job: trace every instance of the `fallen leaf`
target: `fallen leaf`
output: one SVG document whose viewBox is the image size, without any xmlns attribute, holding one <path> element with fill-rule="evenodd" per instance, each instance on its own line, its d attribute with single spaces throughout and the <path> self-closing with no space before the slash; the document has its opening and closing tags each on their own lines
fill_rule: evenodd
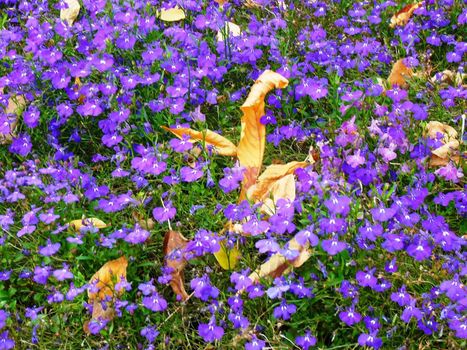
<svg viewBox="0 0 467 350">
<path fill-rule="evenodd" d="M 413 76 L 413 72 L 411 68 L 407 67 L 403 62 L 403 59 L 399 59 L 399 60 L 395 62 L 388 78 L 388 82 L 391 87 L 395 85 L 397 85 L 400 87 L 406 87 L 407 85 L 406 79 L 407 79 Z"/>
<path fill-rule="evenodd" d="M 467 74 L 458 72 L 454 72 L 449 70 L 444 70 L 443 72 L 439 73 L 434 76 L 430 78 L 430 82 L 434 84 L 442 84 L 440 85 L 450 84 L 456 86 L 460 86 L 467 77 Z"/>
<path fill-rule="evenodd" d="M 186 135 L 190 137 L 190 141 L 193 142 L 200 141 L 205 143 L 205 145 L 213 146 L 217 154 L 227 156 L 237 156 L 237 148 L 231 141 L 224 137 L 210 130 L 198 131 L 194 130 L 190 128 L 170 128 L 162 126 L 163 129 L 168 131 L 172 133 L 181 139 Z"/>
<path fill-rule="evenodd" d="M 110 320 L 114 317 L 115 314 L 112 303 L 106 299 L 123 295 L 124 289 L 116 291 L 114 286 L 126 278 L 128 262 L 125 256 L 123 256 L 117 259 L 109 261 L 102 266 L 92 277 L 88 283 L 93 286 L 87 289 L 89 303 L 93 305 L 92 319 L 96 319 L 100 318 Z M 85 333 L 89 333 L 89 322 L 86 322 L 84 326 Z M 91 289 L 97 291 L 92 293 Z"/>
<path fill-rule="evenodd" d="M 186 18 L 185 13 L 182 9 L 177 6 L 173 7 L 175 8 L 161 10 L 159 17 L 162 21 L 169 22 L 179 21 L 184 19 Z"/>
<path fill-rule="evenodd" d="M 60 11 L 60 19 L 63 21 L 67 22 L 68 26 L 72 26 L 77 17 L 78 17 L 80 9 L 80 5 L 78 0 L 64 0 L 64 3 L 69 7 Z"/>
<path fill-rule="evenodd" d="M 20 95 L 9 97 L 7 106 L 3 113 L 7 114 L 12 114 L 16 115 L 15 119 L 11 120 L 9 127 L 9 133 L 5 134 L 0 134 L 0 144 L 6 144 L 11 142 L 16 133 L 15 132 L 19 117 L 26 104 L 24 97 Z M 0 88 L 0 94 L 3 94 L 3 88 Z"/>
<path fill-rule="evenodd" d="M 390 23 L 390 27 L 393 28 L 397 26 L 405 26 L 408 22 L 416 9 L 417 9 L 424 3 L 422 2 L 417 2 L 419 3 L 407 5 L 395 14 L 392 17 Z"/>
<path fill-rule="evenodd" d="M 166 261 L 166 265 L 172 269 L 171 275 L 172 277 L 170 284 L 173 291 L 185 301 L 189 297 L 184 286 L 184 275 L 183 270 L 187 262 L 183 255 L 183 251 L 187 245 L 188 241 L 181 233 L 171 230 L 166 233 L 164 238 L 163 251 Z M 181 254 L 179 257 L 177 253 Z"/>
<path fill-rule="evenodd" d="M 288 248 L 291 250 L 297 250 L 299 253 L 298 257 L 292 260 L 289 260 L 280 253 L 273 254 L 270 258 L 257 269 L 248 276 L 254 283 L 259 282 L 260 278 L 270 277 L 275 278 L 287 273 L 290 272 L 291 268 L 294 267 L 296 268 L 302 265 L 310 258 L 311 254 L 307 244 L 303 246 L 298 243 L 293 237 L 288 243 Z"/>
<path fill-rule="evenodd" d="M 248 189 L 247 194 L 248 199 L 252 200 L 256 202 L 260 201 L 267 197 L 270 193 L 272 188 L 276 182 L 288 175 L 290 175 L 294 173 L 296 169 L 305 167 L 310 164 L 306 162 L 302 162 L 294 161 L 286 164 L 274 164 L 267 167 L 257 180 L 255 184 Z"/>
<path fill-rule="evenodd" d="M 236 24 L 231 22 L 226 22 L 224 28 L 223 28 L 217 32 L 217 40 L 219 41 L 223 41 L 227 39 L 225 38 L 232 37 L 236 37 L 240 35 L 241 31 L 240 27 Z"/>
<path fill-rule="evenodd" d="M 449 163 L 450 160 L 454 160 L 456 163 L 459 162 L 459 155 L 456 153 L 459 147 L 458 134 L 456 130 L 450 126 L 446 124 L 436 121 L 430 121 L 425 128 L 424 135 L 432 139 L 438 139 L 439 135 L 442 135 L 442 139 L 440 141 L 444 144 L 433 151 L 430 160 L 430 167 L 434 167 L 443 166 Z"/>
<path fill-rule="evenodd" d="M 215 252 L 214 255 L 220 266 L 225 270 L 230 270 L 234 269 L 238 262 L 241 255 L 240 252 L 236 246 L 232 247 L 231 249 L 225 246 L 224 242 L 220 241 L 220 247 L 219 251 Z"/>
<path fill-rule="evenodd" d="M 261 205 L 260 212 L 271 216 L 275 214 L 275 208 L 279 199 L 287 199 L 291 202 L 295 201 L 296 193 L 296 189 L 295 178 L 293 174 L 289 174 L 278 180 L 274 182 L 267 193 L 267 197 L 262 199 L 263 204 Z M 272 195 L 272 199 L 270 198 Z"/>
<path fill-rule="evenodd" d="M 83 227 L 87 227 L 92 226 L 100 229 L 103 228 L 110 226 L 105 223 L 101 220 L 97 218 L 85 218 L 81 219 L 73 220 L 68 223 L 70 227 L 77 231 L 78 231 Z"/>
<path fill-rule="evenodd" d="M 241 165 L 247 169 L 247 175 L 251 178 L 257 178 L 261 168 L 264 154 L 265 144 L 265 126 L 260 122 L 260 118 L 265 115 L 265 104 L 264 100 L 268 92 L 275 88 L 285 88 L 288 84 L 288 80 L 279 74 L 270 70 L 266 70 L 261 74 L 252 87 L 247 99 L 241 107 L 243 114 L 241 121 L 241 134 L 239 143 L 237 147 L 237 156 Z M 248 189 L 247 185 L 252 181 L 244 181 L 241 197 L 244 196 L 244 191 Z"/>
<path fill-rule="evenodd" d="M 151 218 L 146 218 L 141 214 L 135 211 L 132 214 L 133 219 L 144 229 L 147 230 L 151 230 L 155 227 L 155 223 L 153 219 Z"/>
</svg>

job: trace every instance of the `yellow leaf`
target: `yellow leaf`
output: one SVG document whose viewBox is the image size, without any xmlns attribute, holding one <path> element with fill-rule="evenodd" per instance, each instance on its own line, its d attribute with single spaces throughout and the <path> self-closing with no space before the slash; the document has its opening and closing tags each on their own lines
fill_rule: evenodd
<svg viewBox="0 0 467 350">
<path fill-rule="evenodd" d="M 203 131 L 197 131 L 190 128 L 169 128 L 162 125 L 162 128 L 172 133 L 181 139 L 185 135 L 189 136 L 191 142 L 200 141 L 205 143 L 205 145 L 213 146 L 216 153 L 220 155 L 229 156 L 237 156 L 237 148 L 231 141 L 224 137 L 212 131 L 207 129 Z"/>
<path fill-rule="evenodd" d="M 214 255 L 220 266 L 225 270 L 230 270 L 234 269 L 239 260 L 241 255 L 239 250 L 238 250 L 236 246 L 230 249 L 231 248 L 226 247 L 224 243 L 221 240 L 220 244 L 220 248 L 219 251 L 214 253 Z"/>
<path fill-rule="evenodd" d="M 260 201 L 268 196 L 272 188 L 277 181 L 288 175 L 294 174 L 296 169 L 306 167 L 310 163 L 304 162 L 293 161 L 286 164 L 275 164 L 268 166 L 265 170 L 259 177 L 256 183 L 248 189 L 247 194 L 248 199 L 255 201 L 255 202 Z M 280 188 L 276 188 L 277 194 L 279 194 Z"/>
<path fill-rule="evenodd" d="M 267 197 L 261 200 L 263 203 L 260 209 L 261 212 L 268 215 L 275 215 L 275 208 L 279 199 L 287 199 L 291 202 L 295 201 L 296 193 L 295 178 L 293 174 L 289 174 L 278 180 L 273 183 L 267 193 Z M 272 199 L 269 197 L 272 196 Z"/>
<path fill-rule="evenodd" d="M 165 10 L 166 9 L 161 10 L 159 18 L 163 21 L 168 22 L 172 22 L 182 20 L 186 18 L 185 13 L 182 9 L 177 6 L 173 8 L 169 9 Z"/>
<path fill-rule="evenodd" d="M 413 76 L 413 72 L 411 68 L 407 67 L 403 62 L 403 59 L 399 59 L 399 60 L 395 62 L 388 78 L 388 82 L 391 87 L 395 85 L 397 85 L 400 87 L 406 87 L 407 85 L 406 79 L 407 79 Z"/>
<path fill-rule="evenodd" d="M 83 227 L 92 226 L 100 229 L 110 226 L 106 224 L 101 220 L 97 218 L 85 218 L 81 219 L 73 220 L 68 223 L 70 227 L 71 227 L 75 230 L 78 231 Z"/>
<path fill-rule="evenodd" d="M 226 22 L 224 27 L 223 29 L 218 31 L 217 36 L 217 40 L 220 41 L 224 41 L 227 37 L 231 36 L 232 37 L 236 37 L 240 35 L 241 31 L 240 27 L 236 24 L 231 22 Z"/>
<path fill-rule="evenodd" d="M 285 88 L 288 84 L 288 80 L 281 75 L 270 70 L 267 70 L 262 73 L 253 86 L 245 102 L 241 107 L 243 114 L 241 121 L 241 134 L 239 143 L 237 147 L 237 156 L 240 162 L 241 166 L 248 168 L 254 169 L 254 173 L 259 174 L 262 164 L 264 154 L 265 142 L 265 125 L 261 124 L 260 119 L 265 113 L 265 104 L 264 100 L 268 92 L 275 88 Z"/>
<path fill-rule="evenodd" d="M 125 256 L 123 256 L 117 259 L 109 261 L 102 266 L 91 278 L 89 282 L 90 286 L 87 292 L 88 293 L 89 303 L 93 305 L 92 319 L 102 318 L 108 320 L 112 320 L 115 314 L 113 307 L 113 302 L 106 301 L 107 297 L 121 296 L 125 290 L 123 289 L 116 291 L 114 286 L 126 278 L 128 262 Z M 89 334 L 89 322 L 85 322 L 84 327 L 85 332 Z M 103 306 L 103 301 L 106 305 L 105 309 Z"/>
<path fill-rule="evenodd" d="M 80 9 L 80 5 L 78 1 L 79 0 L 64 0 L 64 3 L 69 7 L 60 11 L 60 19 L 63 21 L 67 22 L 68 26 L 72 26 L 77 17 L 78 17 Z"/>
<path fill-rule="evenodd" d="M 417 9 L 424 3 L 422 2 L 418 2 L 418 3 L 405 6 L 405 7 L 392 16 L 390 24 L 390 27 L 393 28 L 397 26 L 405 26 L 408 22 L 416 9 Z"/>
<path fill-rule="evenodd" d="M 7 107 L 4 111 L 5 114 L 14 114 L 16 118 L 9 120 L 10 125 L 9 126 L 9 133 L 0 134 L 0 144 L 6 144 L 11 142 L 14 135 L 16 135 L 16 128 L 18 121 L 20 115 L 26 104 L 25 98 L 21 95 L 17 95 L 9 98 Z M 3 88 L 0 88 L 0 94 L 3 94 Z"/>
<path fill-rule="evenodd" d="M 288 243 L 288 248 L 291 250 L 297 250 L 299 253 L 298 257 L 292 260 L 286 259 L 282 254 L 278 253 L 272 255 L 269 260 L 264 263 L 257 269 L 248 276 L 254 283 L 258 282 L 261 278 L 270 277 L 274 278 L 279 277 L 284 274 L 288 273 L 292 267 L 299 267 L 302 265 L 310 258 L 311 254 L 310 250 L 308 248 L 308 242 L 305 246 L 300 245 L 293 237 Z"/>
</svg>

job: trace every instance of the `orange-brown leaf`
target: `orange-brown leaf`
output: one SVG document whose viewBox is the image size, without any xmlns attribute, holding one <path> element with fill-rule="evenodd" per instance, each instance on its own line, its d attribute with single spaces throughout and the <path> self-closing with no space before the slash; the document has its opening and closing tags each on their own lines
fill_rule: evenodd
<svg viewBox="0 0 467 350">
<path fill-rule="evenodd" d="M 299 267 L 302 265 L 310 258 L 311 254 L 307 244 L 304 246 L 300 245 L 294 238 L 288 242 L 288 246 L 290 250 L 297 250 L 299 253 L 298 257 L 293 260 L 289 260 L 285 258 L 282 254 L 278 253 L 271 256 L 269 260 L 264 263 L 257 269 L 248 276 L 254 282 L 258 282 L 261 278 L 270 277 L 274 278 L 279 277 L 284 274 L 288 273 L 292 267 Z"/>
<path fill-rule="evenodd" d="M 459 160 L 458 150 L 459 146 L 458 135 L 457 131 L 452 127 L 446 124 L 436 121 L 431 121 L 426 125 L 424 134 L 432 139 L 437 139 L 441 136 L 441 141 L 443 145 L 434 150 L 432 150 L 432 154 L 430 160 L 430 167 L 434 167 L 443 166 L 449 163 L 450 159 L 457 163 Z"/>
<path fill-rule="evenodd" d="M 172 277 L 170 284 L 174 292 L 184 300 L 188 299 L 188 295 L 185 289 L 184 284 L 184 275 L 183 270 L 187 262 L 183 255 L 183 251 L 187 245 L 188 241 L 181 233 L 175 231 L 170 230 L 166 234 L 164 238 L 163 251 L 166 261 L 166 265 L 172 269 L 171 273 Z M 181 256 L 175 256 L 176 251 L 177 252 L 181 253 Z"/>
<path fill-rule="evenodd" d="M 268 196 L 271 192 L 272 188 L 276 182 L 286 176 L 294 173 L 296 169 L 305 167 L 310 163 L 304 162 L 293 161 L 286 164 L 275 164 L 268 166 L 265 170 L 259 177 L 255 185 L 250 187 L 247 193 L 248 198 L 255 201 L 259 201 L 263 199 Z"/>
<path fill-rule="evenodd" d="M 15 136 L 16 127 L 18 122 L 19 115 L 25 106 L 26 102 L 23 96 L 18 95 L 9 98 L 7 107 L 4 111 L 5 114 L 12 114 L 16 115 L 15 118 L 10 121 L 9 129 L 9 133 L 4 134 L 0 134 L 0 144 L 6 144 L 12 141 L 13 136 Z M 0 94 L 4 93 L 3 92 L 3 88 L 0 88 Z"/>
<path fill-rule="evenodd" d="M 214 147 L 216 153 L 220 155 L 231 156 L 237 156 L 237 148 L 231 141 L 224 137 L 212 131 L 207 129 L 203 131 L 197 131 L 190 128 L 170 128 L 162 126 L 163 129 L 168 131 L 172 133 L 176 136 L 182 139 L 185 135 L 190 137 L 189 141 L 193 142 L 198 141 L 204 142 L 206 146 L 207 145 Z"/>
<path fill-rule="evenodd" d="M 400 87 L 406 87 L 407 85 L 407 79 L 413 76 L 413 72 L 411 68 L 407 67 L 403 62 L 403 59 L 399 59 L 399 60 L 395 62 L 388 78 L 388 82 L 391 87 L 395 85 L 397 85 Z"/>
<path fill-rule="evenodd" d="M 265 104 L 264 100 L 268 92 L 275 88 L 285 88 L 288 84 L 288 80 L 281 75 L 270 70 L 266 70 L 260 76 L 252 87 L 247 99 L 241 107 L 243 114 L 241 121 L 241 134 L 239 143 L 237 147 L 237 156 L 241 165 L 248 169 L 249 168 L 253 169 L 253 177 L 257 177 L 261 168 L 264 154 L 265 142 L 265 125 L 261 124 L 260 119 L 265 113 Z"/>
<path fill-rule="evenodd" d="M 293 174 L 289 174 L 274 182 L 271 186 L 266 195 L 266 198 L 262 199 L 263 204 L 260 209 L 261 212 L 268 215 L 275 215 L 275 208 L 279 199 L 287 199 L 293 202 L 296 196 L 296 187 L 295 178 Z M 272 195 L 272 199 L 270 198 Z"/>
<path fill-rule="evenodd" d="M 96 286 L 98 292 L 92 292 L 88 288 L 88 295 L 89 299 L 93 301 L 97 299 L 100 300 L 104 300 L 108 296 L 113 297 L 115 290 L 114 288 L 116 284 L 122 281 L 122 279 L 126 279 L 126 276 L 128 263 L 127 257 L 123 256 L 117 259 L 109 261 L 102 266 L 92 277 L 89 283 Z M 117 291 L 117 295 L 121 295 L 123 291 Z"/>
<path fill-rule="evenodd" d="M 423 2 L 418 2 L 418 3 L 405 6 L 405 7 L 392 16 L 390 24 L 390 27 L 393 28 L 397 26 L 405 26 L 408 22 L 416 9 L 417 9 L 421 6 Z"/>
</svg>

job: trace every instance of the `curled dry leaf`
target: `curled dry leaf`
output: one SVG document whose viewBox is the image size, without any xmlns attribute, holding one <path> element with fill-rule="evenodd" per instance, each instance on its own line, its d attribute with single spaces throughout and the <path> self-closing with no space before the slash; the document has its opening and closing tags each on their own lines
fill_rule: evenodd
<svg viewBox="0 0 467 350">
<path fill-rule="evenodd" d="M 265 145 L 265 126 L 260 122 L 260 118 L 265 115 L 265 104 L 264 100 L 268 92 L 275 88 L 285 88 L 288 84 L 288 80 L 281 75 L 270 70 L 267 70 L 262 73 L 253 86 L 245 102 L 241 107 L 243 114 L 241 121 L 241 134 L 239 143 L 237 147 L 237 156 L 241 165 L 247 169 L 247 173 L 250 178 L 257 178 L 262 165 Z M 242 192 L 248 188 L 245 184 L 250 182 L 244 181 L 244 188 Z"/>
<path fill-rule="evenodd" d="M 184 19 L 186 18 L 185 13 L 182 9 L 177 6 L 173 7 L 175 8 L 161 10 L 160 13 L 159 17 L 162 21 L 169 22 L 179 21 Z"/>
<path fill-rule="evenodd" d="M 183 251 L 187 245 L 188 241 L 181 233 L 171 230 L 166 233 L 164 238 L 163 251 L 166 261 L 166 265 L 172 269 L 171 275 L 172 277 L 170 284 L 173 291 L 184 300 L 189 298 L 184 286 L 184 275 L 183 270 L 187 262 L 183 255 Z"/>
<path fill-rule="evenodd" d="M 407 85 L 406 79 L 407 79 L 413 76 L 413 72 L 411 68 L 408 67 L 404 64 L 403 59 L 399 59 L 399 60 L 395 62 L 388 78 L 388 82 L 391 87 L 395 85 L 397 85 L 400 87 L 406 87 Z"/>
<path fill-rule="evenodd" d="M 60 11 L 60 18 L 61 20 L 66 22 L 69 26 L 72 26 L 77 17 L 78 17 L 80 9 L 80 5 L 78 0 L 64 0 L 64 3 L 69 7 Z"/>
<path fill-rule="evenodd" d="M 434 76 L 430 78 L 430 82 L 434 84 L 442 84 L 440 85 L 448 84 L 456 86 L 458 86 L 462 85 L 464 80 L 467 79 L 467 74 L 458 72 L 454 72 L 449 70 L 444 70 L 443 72 L 439 73 Z"/>
<path fill-rule="evenodd" d="M 79 231 L 83 227 L 87 227 L 91 226 L 95 227 L 99 229 L 107 227 L 111 225 L 108 225 L 101 220 L 97 218 L 85 218 L 81 219 L 73 220 L 68 223 L 69 227 L 73 228 L 75 231 Z"/>
<path fill-rule="evenodd" d="M 260 209 L 261 213 L 269 215 L 275 215 L 275 208 L 279 199 L 287 199 L 293 202 L 296 196 L 296 187 L 295 178 L 293 174 L 289 174 L 280 179 L 273 183 L 268 192 L 266 198 L 262 199 L 263 204 Z M 272 195 L 272 199 L 270 198 Z"/>
<path fill-rule="evenodd" d="M 297 250 L 299 253 L 298 257 L 292 260 L 289 260 L 280 253 L 273 254 L 270 258 L 257 269 L 248 276 L 254 283 L 259 282 L 260 278 L 270 277 L 274 278 L 279 277 L 284 274 L 288 273 L 292 267 L 299 267 L 305 263 L 309 259 L 311 255 L 308 245 L 302 246 L 293 237 L 288 243 L 288 248 L 291 250 Z"/>
<path fill-rule="evenodd" d="M 390 23 L 390 27 L 393 28 L 397 26 L 405 26 L 408 22 L 416 9 L 417 9 L 424 3 L 422 2 L 418 2 L 418 3 L 405 6 L 405 7 L 392 16 Z"/>
<path fill-rule="evenodd" d="M 441 134 L 443 139 L 439 140 L 444 144 L 433 151 L 430 160 L 430 167 L 434 167 L 443 166 L 449 163 L 450 160 L 453 160 L 457 163 L 459 160 L 459 155 L 456 153 L 459 147 L 458 134 L 456 130 L 450 126 L 437 121 L 430 121 L 425 128 L 425 135 L 432 139 L 438 139 Z"/>
<path fill-rule="evenodd" d="M 110 320 L 114 317 L 114 310 L 111 302 L 107 301 L 107 299 L 123 295 L 124 289 L 116 291 L 114 286 L 126 278 L 128 262 L 125 256 L 123 256 L 117 259 L 109 261 L 102 266 L 92 277 L 88 283 L 93 286 L 88 289 L 89 304 L 93 304 L 92 320 L 100 318 Z M 89 333 L 88 321 L 84 326 L 85 333 Z"/>
<path fill-rule="evenodd" d="M 217 40 L 219 41 L 223 41 L 230 36 L 232 37 L 236 37 L 240 35 L 241 31 L 240 27 L 236 24 L 231 22 L 226 22 L 224 28 L 218 31 L 217 36 Z"/>
<path fill-rule="evenodd" d="M 199 141 L 203 142 L 208 146 L 213 146 L 216 153 L 220 155 L 229 156 L 237 156 L 237 148 L 231 141 L 224 137 L 210 130 L 198 131 L 194 130 L 190 128 L 170 128 L 162 126 L 163 129 L 168 131 L 172 133 L 176 136 L 182 139 L 184 135 L 189 136 L 191 142 Z"/>
<path fill-rule="evenodd" d="M 250 200 L 254 200 L 255 202 L 260 201 L 269 196 L 271 190 L 275 183 L 286 176 L 294 173 L 296 169 L 306 167 L 310 163 L 304 162 L 293 161 L 286 164 L 274 164 L 267 167 L 264 171 L 259 177 L 254 185 L 249 188 L 247 192 L 247 196 Z"/>
<path fill-rule="evenodd" d="M 215 252 L 214 255 L 220 266 L 225 270 L 230 270 L 234 269 L 238 262 L 240 258 L 241 254 L 237 247 L 235 245 L 233 248 L 229 248 L 223 243 L 225 242 L 220 242 L 220 247 L 219 251 Z"/>
</svg>

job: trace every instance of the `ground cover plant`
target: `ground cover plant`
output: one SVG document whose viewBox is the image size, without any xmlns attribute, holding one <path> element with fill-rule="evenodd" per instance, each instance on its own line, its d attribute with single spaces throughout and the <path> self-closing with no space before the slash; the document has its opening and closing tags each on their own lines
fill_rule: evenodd
<svg viewBox="0 0 467 350">
<path fill-rule="evenodd" d="M 358 349 L 459 349 L 467 347 L 466 235 L 465 130 L 467 88 L 465 70 L 467 8 L 462 0 L 406 2 L 390 1 L 311 1 L 89 0 L 35 1 L 0 0 L 0 349 Z"/>
</svg>

